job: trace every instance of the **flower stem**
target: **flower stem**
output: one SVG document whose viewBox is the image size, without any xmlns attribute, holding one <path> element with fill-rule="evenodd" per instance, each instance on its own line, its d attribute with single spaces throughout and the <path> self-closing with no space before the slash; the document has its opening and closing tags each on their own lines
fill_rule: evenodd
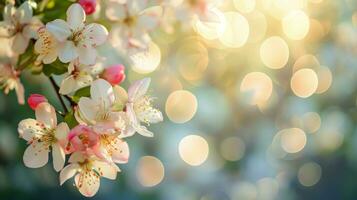
<svg viewBox="0 0 357 200">
<path fill-rule="evenodd" d="M 68 112 L 68 110 L 60 94 L 59 93 L 59 88 L 52 76 L 49 76 L 50 81 L 55 90 L 56 93 L 58 98 L 59 99 L 61 104 L 63 108 L 65 113 L 63 114 L 67 114 Z"/>
</svg>

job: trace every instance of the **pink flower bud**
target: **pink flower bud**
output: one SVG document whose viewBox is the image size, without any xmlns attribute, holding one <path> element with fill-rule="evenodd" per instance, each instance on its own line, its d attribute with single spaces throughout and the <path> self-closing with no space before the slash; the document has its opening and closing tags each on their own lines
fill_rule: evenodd
<svg viewBox="0 0 357 200">
<path fill-rule="evenodd" d="M 89 127 L 85 125 L 78 125 L 72 129 L 69 133 L 67 137 L 68 137 L 69 145 L 67 151 L 78 151 L 86 153 L 93 153 L 93 151 L 99 144 L 99 135 L 95 132 Z"/>
<path fill-rule="evenodd" d="M 87 16 L 88 15 L 89 15 L 95 12 L 96 8 L 96 0 L 79 0 L 79 2 L 78 2 L 82 7 L 84 10 Z"/>
<path fill-rule="evenodd" d="M 106 80 L 113 85 L 119 84 L 124 81 L 125 77 L 125 67 L 122 65 L 121 64 L 117 65 L 111 66 L 105 69 L 101 76 L 102 78 Z"/>
<path fill-rule="evenodd" d="M 47 100 L 43 95 L 37 94 L 31 94 L 27 101 L 29 106 L 31 107 L 31 109 L 35 110 L 38 105 L 43 102 L 47 102 Z"/>
</svg>

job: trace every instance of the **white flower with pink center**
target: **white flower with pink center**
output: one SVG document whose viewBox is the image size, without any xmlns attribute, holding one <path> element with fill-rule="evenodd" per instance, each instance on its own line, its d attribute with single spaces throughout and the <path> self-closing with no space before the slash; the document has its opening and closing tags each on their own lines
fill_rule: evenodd
<svg viewBox="0 0 357 200">
<path fill-rule="evenodd" d="M 123 135 L 123 137 L 127 137 L 132 136 L 136 132 L 144 136 L 153 137 L 153 133 L 146 128 L 145 126 L 141 125 L 141 122 L 145 123 L 148 125 L 151 123 L 157 123 L 163 121 L 163 117 L 161 112 L 157 109 L 152 106 L 153 98 L 147 95 L 146 94 L 150 84 L 151 78 L 144 78 L 146 79 L 139 80 L 133 83 L 129 88 L 128 93 L 126 93 L 124 89 L 118 89 L 121 87 L 117 85 L 117 89 L 115 91 L 116 95 L 121 102 L 125 102 L 125 106 L 127 117 L 129 122 L 128 122 L 126 130 Z"/>
<path fill-rule="evenodd" d="M 64 148 L 67 143 L 67 135 L 69 131 L 69 128 L 67 124 L 63 122 L 57 125 L 57 119 L 55 110 L 48 102 L 43 102 L 36 107 L 35 111 L 36 119 L 27 119 L 23 120 L 19 123 L 18 128 L 19 136 L 28 142 L 29 145 L 25 151 L 23 157 L 24 164 L 28 167 L 33 168 L 38 168 L 44 166 L 48 161 L 49 157 L 49 153 L 52 149 L 53 165 L 55 170 L 59 171 L 63 168 L 65 161 L 65 152 Z"/>
<path fill-rule="evenodd" d="M 42 22 L 37 18 L 33 16 L 33 12 L 30 3 L 26 0 L 19 8 L 15 8 L 13 4 L 7 4 L 4 9 L 3 14 L 3 21 L 0 22 L 0 37 L 7 37 L 12 38 L 12 49 L 16 54 L 20 54 L 24 53 L 29 43 L 30 39 L 38 37 L 36 32 L 38 28 L 42 26 Z"/>
<path fill-rule="evenodd" d="M 79 4 L 75 3 L 70 6 L 67 11 L 67 22 L 61 19 L 57 19 L 53 21 L 46 24 L 46 27 L 54 36 L 59 42 L 59 49 L 58 56 L 61 62 L 67 63 L 76 59 L 79 58 L 79 62 L 83 64 L 90 65 L 95 64 L 97 56 L 97 52 L 96 50 L 97 46 L 102 44 L 106 41 L 108 33 L 107 29 L 102 25 L 95 23 L 85 24 L 86 15 L 83 9 Z"/>
<path fill-rule="evenodd" d="M 94 66 L 88 66 L 90 65 L 81 64 L 77 59 L 69 63 L 67 76 L 63 79 L 60 88 L 59 93 L 64 94 L 68 94 L 77 91 L 77 90 L 90 85 L 92 83 L 93 79 L 92 74 L 94 74 L 95 68 Z"/>
<path fill-rule="evenodd" d="M 96 132 L 103 134 L 121 134 L 125 129 L 125 123 L 126 117 L 125 113 L 120 110 L 115 110 L 115 97 L 114 93 L 113 88 L 110 83 L 102 79 L 97 79 L 91 84 L 90 93 L 92 98 L 85 97 L 81 97 L 78 103 L 78 109 L 76 113 L 76 118 L 80 123 L 88 125 L 92 125 Z"/>
<path fill-rule="evenodd" d="M 95 195 L 99 189 L 100 185 L 100 178 L 103 177 L 113 180 L 115 180 L 118 172 L 121 170 L 114 164 L 110 164 L 106 162 L 101 161 L 94 157 L 87 156 L 78 152 L 73 153 L 69 159 L 70 164 L 63 168 L 63 169 L 60 173 L 60 183 L 61 185 L 66 181 L 74 176 L 75 185 L 81 194 L 87 197 L 91 197 Z"/>
<path fill-rule="evenodd" d="M 24 96 L 24 92 L 25 94 L 24 88 L 20 80 L 19 75 L 20 77 L 20 72 L 14 69 L 12 65 L 9 63 L 3 63 L 5 64 L 0 64 L 0 89 L 3 89 L 5 94 L 8 94 L 11 90 L 15 90 L 17 95 L 18 102 L 19 104 L 23 104 L 25 103 Z"/>
<path fill-rule="evenodd" d="M 151 41 L 151 39 L 148 33 L 156 28 L 159 24 L 159 20 L 162 13 L 162 10 L 160 6 L 147 7 L 147 1 L 143 0 L 128 0 L 124 2 L 112 1 L 108 2 L 106 13 L 107 18 L 113 21 L 118 22 L 118 24 L 112 28 L 111 35 L 111 40 L 116 44 L 125 49 L 134 50 L 146 50 Z"/>
</svg>

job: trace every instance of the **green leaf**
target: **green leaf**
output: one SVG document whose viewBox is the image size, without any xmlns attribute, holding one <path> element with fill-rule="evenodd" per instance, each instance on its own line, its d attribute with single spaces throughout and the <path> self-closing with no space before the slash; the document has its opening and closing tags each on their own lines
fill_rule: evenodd
<svg viewBox="0 0 357 200">
<path fill-rule="evenodd" d="M 76 119 L 75 118 L 73 110 L 72 110 L 66 114 L 64 118 L 64 120 L 68 125 L 70 129 L 71 127 L 71 129 L 77 125 L 78 125 L 78 123 Z"/>
<path fill-rule="evenodd" d="M 73 97 L 72 96 L 72 100 L 76 102 L 77 103 L 78 103 L 80 98 L 83 97 L 89 97 L 90 95 L 90 86 L 89 86 L 82 88 L 76 91 Z"/>
<path fill-rule="evenodd" d="M 68 64 L 61 63 L 59 60 L 56 60 L 56 61 L 50 64 L 45 64 L 43 67 L 43 73 L 48 77 L 52 75 L 52 74 L 59 75 L 66 73 L 68 69 Z"/>
</svg>

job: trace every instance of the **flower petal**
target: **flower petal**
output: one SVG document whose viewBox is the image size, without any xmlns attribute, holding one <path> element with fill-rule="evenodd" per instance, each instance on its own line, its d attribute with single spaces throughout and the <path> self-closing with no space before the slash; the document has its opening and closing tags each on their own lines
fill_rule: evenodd
<svg viewBox="0 0 357 200">
<path fill-rule="evenodd" d="M 78 104 L 81 118 L 85 118 L 83 120 L 87 121 L 89 123 L 94 124 L 96 119 L 96 117 L 99 111 L 99 107 L 100 108 L 97 102 L 87 97 L 81 97 Z"/>
<path fill-rule="evenodd" d="M 148 108 L 150 109 L 146 109 L 139 113 L 137 113 L 139 120 L 146 123 L 157 123 L 163 121 L 163 117 L 161 112 L 157 109 L 153 108 Z"/>
<path fill-rule="evenodd" d="M 74 176 L 80 167 L 78 164 L 74 163 L 75 164 L 70 164 L 63 168 L 60 173 L 60 185 L 64 185 L 62 184 L 69 179 Z"/>
<path fill-rule="evenodd" d="M 61 62 L 67 63 L 73 60 L 78 57 L 78 54 L 77 49 L 72 41 L 66 41 L 60 49 L 58 57 Z"/>
<path fill-rule="evenodd" d="M 129 146 L 128 145 L 125 141 L 118 138 L 116 138 L 114 142 L 114 147 L 115 145 L 114 151 L 112 153 L 112 160 L 116 163 L 127 163 L 129 159 L 130 154 L 129 150 Z"/>
<path fill-rule="evenodd" d="M 58 172 L 63 168 L 65 161 L 65 154 L 64 150 L 58 143 L 54 143 L 53 145 L 52 143 L 52 151 L 53 163 L 54 169 Z"/>
<path fill-rule="evenodd" d="M 25 103 L 24 96 L 24 92 L 25 94 L 24 88 L 21 82 L 19 81 L 21 80 L 17 80 L 16 83 L 15 92 L 16 90 L 17 99 L 19 104 L 23 105 Z"/>
<path fill-rule="evenodd" d="M 25 37 L 21 32 L 18 32 L 13 39 L 13 42 L 12 47 L 13 51 L 17 54 L 21 54 L 25 52 L 25 51 L 28 46 L 29 42 L 29 38 Z"/>
<path fill-rule="evenodd" d="M 144 79 L 136 81 L 130 86 L 128 90 L 128 94 L 129 102 L 132 102 L 138 99 L 144 95 L 145 95 L 149 87 L 151 79 L 149 78 L 144 78 Z"/>
<path fill-rule="evenodd" d="M 119 172 L 114 167 L 109 164 L 105 162 L 98 161 L 94 161 L 93 164 L 94 169 L 97 171 L 100 176 L 113 180 L 115 180 L 117 176 L 117 172 Z"/>
<path fill-rule="evenodd" d="M 11 22 L 5 21 L 1 21 L 0 24 L 0 37 L 4 37 L 4 38 L 13 36 L 14 32 L 15 32 L 15 28 L 13 24 Z"/>
<path fill-rule="evenodd" d="M 95 47 L 102 44 L 106 41 L 108 36 L 108 32 L 106 28 L 103 25 L 95 23 L 91 23 L 84 27 L 83 34 L 85 38 L 83 42 L 87 45 L 89 45 L 93 47 Z"/>
<path fill-rule="evenodd" d="M 67 15 L 67 22 L 71 29 L 75 31 L 75 30 L 79 30 L 83 28 L 86 16 L 84 11 L 80 4 L 74 3 L 76 4 L 73 4 L 68 8 L 66 13 Z"/>
<path fill-rule="evenodd" d="M 79 46 L 78 49 L 79 62 L 82 64 L 89 65 L 94 65 L 96 61 L 97 55 L 96 49 L 91 46 L 85 46 L 87 47 Z"/>
<path fill-rule="evenodd" d="M 42 102 L 44 103 L 39 104 L 35 110 L 36 119 L 41 122 L 45 124 L 47 127 L 52 128 L 56 127 L 57 123 L 57 119 L 55 110 L 53 106 L 46 102 Z"/>
<path fill-rule="evenodd" d="M 116 2 L 108 2 L 108 5 L 106 10 L 105 11 L 106 17 L 110 20 L 124 20 L 126 17 L 127 16 L 126 11 L 125 4 L 123 4 Z"/>
<path fill-rule="evenodd" d="M 128 99 L 128 95 L 125 89 L 122 87 L 118 85 L 116 85 L 113 87 L 113 91 L 115 96 L 115 103 L 117 103 L 121 105 L 125 105 L 123 104 L 127 103 Z"/>
<path fill-rule="evenodd" d="M 19 136 L 24 139 L 24 140 L 29 141 L 33 140 L 35 136 L 42 135 L 44 132 L 43 127 L 41 127 L 41 125 L 37 120 L 31 119 L 26 119 L 24 120 L 23 120 L 19 123 L 18 128 Z"/>
<path fill-rule="evenodd" d="M 62 140 L 66 139 L 68 134 L 70 130 L 67 124 L 68 123 L 63 122 L 59 124 L 58 125 L 56 128 L 55 132 L 55 136 L 58 140 Z"/>
<path fill-rule="evenodd" d="M 155 135 L 144 126 L 139 125 L 139 126 L 134 127 L 136 131 L 137 132 L 141 135 L 147 137 L 152 137 Z"/>
<path fill-rule="evenodd" d="M 27 1 L 24 2 L 24 3 L 20 5 L 20 7 L 16 10 L 15 15 L 15 17 L 19 20 L 20 24 L 24 24 L 30 22 L 30 21 L 32 17 L 33 13 L 30 3 Z"/>
<path fill-rule="evenodd" d="M 45 142 L 39 142 L 35 141 L 30 145 L 29 145 L 25 151 L 23 157 L 24 165 L 30 168 L 38 168 L 44 166 L 48 161 L 48 156 L 49 150 L 48 146 L 43 143 Z"/>
<path fill-rule="evenodd" d="M 41 21 L 38 18 L 34 17 L 33 17 L 30 22 L 23 27 L 23 29 L 22 33 L 28 38 L 32 38 L 36 39 L 38 38 L 38 34 L 37 32 L 39 28 L 43 27 L 43 25 Z"/>
<path fill-rule="evenodd" d="M 108 110 L 114 102 L 115 98 L 112 86 L 111 85 L 111 84 L 103 79 L 96 79 L 92 84 L 90 89 L 91 97 L 93 100 L 101 104 L 101 109 L 106 110 Z"/>
<path fill-rule="evenodd" d="M 16 11 L 16 9 L 13 4 L 9 4 L 11 3 L 5 5 L 7 6 L 4 7 L 3 16 L 3 20 L 9 22 L 13 19 L 12 18 Z"/>
<path fill-rule="evenodd" d="M 81 194 L 87 197 L 91 197 L 95 195 L 97 193 L 100 186 L 100 182 L 99 177 L 95 172 L 91 170 L 92 171 L 84 171 L 79 174 L 75 176 L 75 183 L 77 187 Z"/>
<path fill-rule="evenodd" d="M 77 87 L 77 85 L 76 81 L 72 75 L 69 76 L 62 80 L 62 84 L 61 82 L 59 93 L 62 94 L 66 95 L 70 93 L 75 91 Z"/>
<path fill-rule="evenodd" d="M 73 152 L 69 158 L 68 162 L 71 163 L 83 162 L 85 159 L 84 155 L 82 153 L 78 152 L 74 152 L 74 154 Z"/>
<path fill-rule="evenodd" d="M 160 20 L 161 15 L 162 17 L 163 11 L 161 6 L 154 6 L 147 8 L 141 12 L 139 17 L 138 20 L 139 26 L 144 28 L 148 30 L 151 30 L 158 26 L 160 21 Z"/>
<path fill-rule="evenodd" d="M 60 19 L 56 19 L 56 20 L 49 22 L 46 25 L 47 30 L 53 34 L 56 39 L 62 42 L 66 40 L 72 33 L 69 26 L 64 20 Z"/>
<path fill-rule="evenodd" d="M 45 64 L 49 64 L 55 61 L 58 55 L 57 49 L 54 49 L 51 51 L 43 57 L 42 62 Z"/>
</svg>

